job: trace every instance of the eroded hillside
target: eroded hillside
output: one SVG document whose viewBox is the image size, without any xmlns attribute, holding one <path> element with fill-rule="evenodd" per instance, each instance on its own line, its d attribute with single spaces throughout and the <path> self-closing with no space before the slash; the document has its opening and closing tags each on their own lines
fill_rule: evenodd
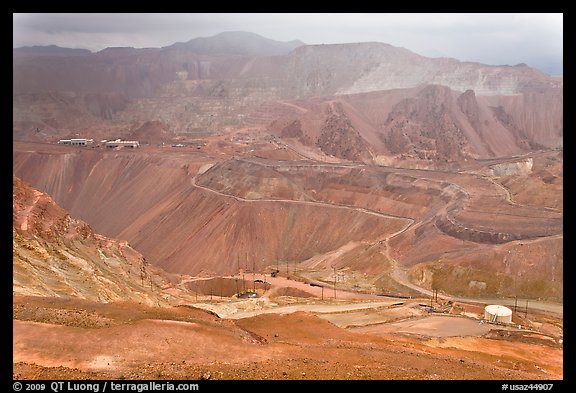
<svg viewBox="0 0 576 393">
<path fill-rule="evenodd" d="M 50 194 L 73 214 L 85 220 L 105 235 L 126 239 L 153 264 L 175 273 L 212 275 L 237 273 L 240 269 L 257 271 L 284 262 L 313 266 L 324 254 L 323 270 L 336 266 L 374 275 L 369 281 L 388 280 L 393 268 L 407 269 L 415 265 L 440 262 L 479 270 L 462 284 L 472 292 L 471 281 L 483 281 L 481 272 L 504 274 L 510 280 L 529 289 L 533 283 L 538 297 L 562 298 L 563 224 L 561 211 L 517 202 L 497 179 L 472 171 L 465 173 L 379 167 L 361 164 L 320 163 L 306 160 L 281 162 L 265 158 L 216 158 L 196 149 L 142 149 L 136 152 L 44 147 L 40 153 L 15 148 L 14 172 Z M 509 294 L 512 287 L 502 284 L 486 287 L 486 294 L 498 295 Z M 545 289 L 535 287 L 537 280 L 551 281 Z M 558 198 L 558 189 L 552 187 L 550 197 Z M 359 251 L 380 244 L 372 252 Z M 353 249 L 355 258 L 343 257 Z M 431 285 L 431 281 L 418 279 L 422 285 Z"/>
<path fill-rule="evenodd" d="M 168 304 L 176 298 L 163 290 L 174 285 L 166 274 L 156 267 L 148 263 L 145 258 L 125 241 L 116 240 L 95 233 L 91 227 L 82 221 L 73 218 L 53 201 L 47 194 L 40 192 L 18 178 L 13 178 L 13 286 L 15 294 L 22 295 L 84 299 L 102 302 L 109 302 L 121 300 L 130 300 L 152 305 Z M 185 293 L 181 291 L 180 295 L 185 298 Z"/>
</svg>

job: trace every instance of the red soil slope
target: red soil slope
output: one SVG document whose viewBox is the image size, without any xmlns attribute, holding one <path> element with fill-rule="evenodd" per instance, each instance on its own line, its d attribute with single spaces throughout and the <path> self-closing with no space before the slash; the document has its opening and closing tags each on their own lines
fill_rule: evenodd
<svg viewBox="0 0 576 393">
<path fill-rule="evenodd" d="M 46 194 L 38 191 L 14 176 L 13 185 L 13 287 L 16 294 L 80 298 L 106 302 L 122 299 L 132 300 L 149 304 L 163 304 L 175 298 L 160 289 L 171 284 L 167 275 L 156 267 L 149 264 L 144 257 L 125 242 L 98 235 L 84 222 L 73 218 L 61 208 Z M 181 293 L 183 300 L 186 296 L 180 291 L 175 291 Z"/>
<path fill-rule="evenodd" d="M 551 345 L 504 341 L 481 337 L 458 337 L 440 342 L 401 335 L 376 335 L 350 332 L 309 313 L 265 314 L 235 321 L 223 319 L 191 307 L 154 308 L 127 302 L 106 305 L 83 301 L 56 302 L 50 299 L 14 297 L 14 379 L 199 379 L 345 380 L 368 379 L 380 380 L 481 379 L 523 380 L 562 379 L 562 349 Z M 81 324 L 75 316 L 74 310 L 85 310 Z"/>
<path fill-rule="evenodd" d="M 356 209 L 318 203 L 287 200 L 256 200 L 243 199 L 198 187 L 193 184 L 195 171 L 205 162 L 161 154 L 120 153 L 84 150 L 80 153 L 40 154 L 16 153 L 14 159 L 16 172 L 41 189 L 49 190 L 54 197 L 73 214 L 87 221 L 100 232 L 128 240 L 152 262 L 172 272 L 187 273 L 230 273 L 238 271 L 238 266 L 262 268 L 280 259 L 301 261 L 319 253 L 326 252 L 352 241 L 377 240 L 400 229 L 404 224 L 402 220 L 364 212 Z"/>
<path fill-rule="evenodd" d="M 562 212 L 544 207 L 519 204 L 492 178 L 472 172 L 466 173 L 387 168 L 357 164 L 334 164 L 304 161 L 282 162 L 262 158 L 218 160 L 196 150 L 160 149 L 143 148 L 137 151 L 108 151 L 36 145 L 36 151 L 29 151 L 27 145 L 16 145 L 14 160 L 15 172 L 42 190 L 46 190 L 75 215 L 89 222 L 100 232 L 127 240 L 152 263 L 172 272 L 194 274 L 226 274 L 272 266 L 279 261 L 320 263 L 329 270 L 328 262 L 365 273 L 382 274 L 397 266 L 410 267 L 421 263 L 448 262 L 484 272 L 495 272 L 520 280 L 539 280 L 552 283 L 552 287 L 536 291 L 539 297 L 562 298 Z M 495 294 L 507 292 L 511 286 L 499 285 L 489 290 Z M 485 280 L 470 278 L 465 287 L 475 291 L 473 282 Z M 361 251 L 368 246 L 378 246 L 370 252 Z"/>
</svg>

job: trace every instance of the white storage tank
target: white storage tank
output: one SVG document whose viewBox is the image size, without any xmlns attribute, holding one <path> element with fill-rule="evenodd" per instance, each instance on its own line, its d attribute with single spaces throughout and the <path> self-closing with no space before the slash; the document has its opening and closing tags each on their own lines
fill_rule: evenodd
<svg viewBox="0 0 576 393">
<path fill-rule="evenodd" d="M 484 319 L 490 322 L 511 323 L 512 321 L 512 310 L 504 306 L 500 305 L 489 305 L 485 307 Z"/>
</svg>

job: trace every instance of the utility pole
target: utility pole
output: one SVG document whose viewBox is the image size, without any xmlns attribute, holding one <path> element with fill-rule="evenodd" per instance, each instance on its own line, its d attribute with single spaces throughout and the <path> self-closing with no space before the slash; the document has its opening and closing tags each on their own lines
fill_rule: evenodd
<svg viewBox="0 0 576 393">
<path fill-rule="evenodd" d="M 515 296 L 515 301 L 514 310 L 515 314 L 517 310 L 517 296 Z"/>
<path fill-rule="evenodd" d="M 145 264 L 146 262 L 144 257 L 141 263 L 141 267 L 140 271 L 141 275 L 141 285 L 143 289 L 144 287 L 144 280 L 146 273 L 146 269 Z"/>
<path fill-rule="evenodd" d="M 336 272 L 336 268 L 335 266 L 333 267 L 334 271 L 334 299 L 336 299 L 336 281 L 337 283 L 336 277 L 337 279 Z"/>
<path fill-rule="evenodd" d="M 526 299 L 526 303 L 525 314 L 525 319 L 527 319 L 528 305 L 528 299 Z"/>
</svg>

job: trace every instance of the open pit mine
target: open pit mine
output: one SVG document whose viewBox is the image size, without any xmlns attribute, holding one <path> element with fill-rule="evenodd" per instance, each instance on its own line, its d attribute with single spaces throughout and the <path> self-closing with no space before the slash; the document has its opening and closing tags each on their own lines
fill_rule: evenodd
<svg viewBox="0 0 576 393">
<path fill-rule="evenodd" d="M 563 81 L 526 66 L 496 66 L 427 57 L 382 43 L 318 45 L 278 42 L 248 33 L 227 33 L 160 48 L 110 48 L 97 52 L 60 49 L 13 50 L 13 378 L 19 379 L 201 379 L 554 380 L 563 378 Z"/>
</svg>

